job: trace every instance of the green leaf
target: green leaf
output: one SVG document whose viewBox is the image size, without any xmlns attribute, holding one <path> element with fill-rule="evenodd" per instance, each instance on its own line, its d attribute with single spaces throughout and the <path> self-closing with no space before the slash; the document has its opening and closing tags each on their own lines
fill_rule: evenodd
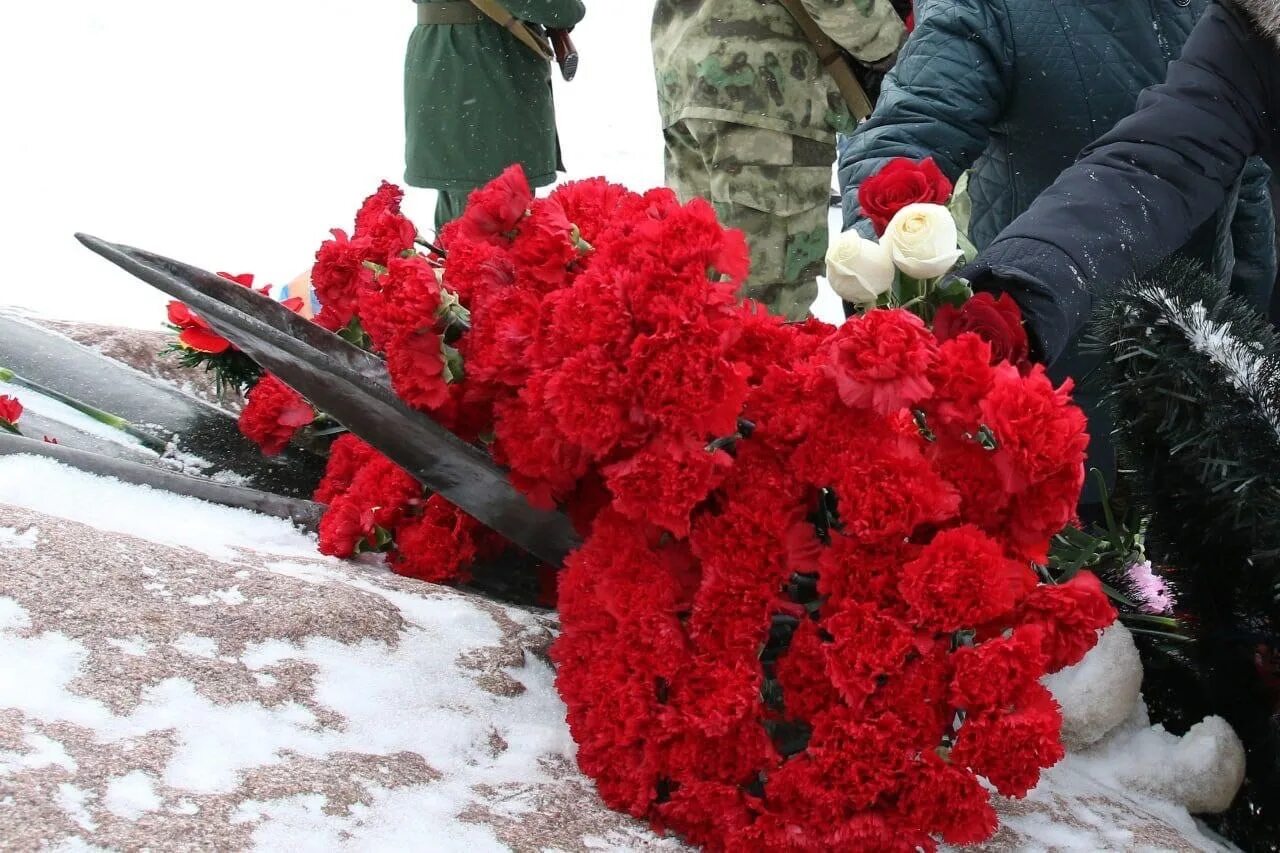
<svg viewBox="0 0 1280 853">
<path fill-rule="evenodd" d="M 363 329 L 358 318 L 354 316 L 349 323 L 342 329 L 338 333 L 339 337 L 351 344 L 366 350 L 370 350 L 372 346 L 372 340 Z"/>
<path fill-rule="evenodd" d="M 939 305 L 947 304 L 958 308 L 974 296 L 969 282 L 961 278 L 951 278 L 935 291 L 935 299 Z"/>
<path fill-rule="evenodd" d="M 465 377 L 464 364 L 463 358 L 458 350 L 442 341 L 441 345 L 444 362 L 443 373 L 446 383 L 451 384 L 462 382 Z"/>
</svg>

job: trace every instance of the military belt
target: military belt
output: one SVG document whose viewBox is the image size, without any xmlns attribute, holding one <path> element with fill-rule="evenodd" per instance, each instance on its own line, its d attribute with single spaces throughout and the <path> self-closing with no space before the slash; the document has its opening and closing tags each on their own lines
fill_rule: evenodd
<svg viewBox="0 0 1280 853">
<path fill-rule="evenodd" d="M 456 2 L 431 2 L 417 3 L 418 17 L 418 24 L 423 26 L 438 25 L 473 25 L 485 22 L 490 19 L 468 0 L 456 0 Z"/>
</svg>

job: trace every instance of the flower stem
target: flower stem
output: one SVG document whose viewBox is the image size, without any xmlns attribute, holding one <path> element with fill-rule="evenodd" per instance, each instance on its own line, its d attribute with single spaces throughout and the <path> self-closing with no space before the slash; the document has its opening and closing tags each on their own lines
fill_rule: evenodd
<svg viewBox="0 0 1280 853">
<path fill-rule="evenodd" d="M 19 387 L 25 388 L 63 404 L 100 423 L 118 430 L 134 438 L 146 447 L 158 453 L 164 453 L 166 449 L 165 442 L 152 435 L 137 429 L 125 419 L 94 407 L 35 382 L 24 378 L 10 370 L 0 367 L 0 380 Z"/>
</svg>

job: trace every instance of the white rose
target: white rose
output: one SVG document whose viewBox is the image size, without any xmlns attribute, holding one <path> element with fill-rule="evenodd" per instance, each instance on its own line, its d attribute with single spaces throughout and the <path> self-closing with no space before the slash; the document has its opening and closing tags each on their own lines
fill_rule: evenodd
<svg viewBox="0 0 1280 853">
<path fill-rule="evenodd" d="M 906 275 L 918 280 L 931 279 L 942 275 L 950 270 L 963 253 L 958 246 L 958 229 L 950 211 L 943 205 L 915 203 L 906 206 L 897 212 L 887 226 L 882 241 L 888 247 L 894 264 Z"/>
<path fill-rule="evenodd" d="M 852 230 L 840 234 L 832 243 L 826 256 L 827 278 L 833 290 L 844 300 L 857 305 L 872 305 L 892 287 L 895 275 L 895 268 L 887 247 L 873 241 L 867 240 Z"/>
</svg>

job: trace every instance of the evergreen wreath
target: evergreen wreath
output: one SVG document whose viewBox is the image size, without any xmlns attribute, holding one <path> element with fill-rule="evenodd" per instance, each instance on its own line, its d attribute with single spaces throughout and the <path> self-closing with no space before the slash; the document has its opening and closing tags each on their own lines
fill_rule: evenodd
<svg viewBox="0 0 1280 853">
<path fill-rule="evenodd" d="M 1277 675 L 1280 658 L 1280 346 L 1270 324 L 1248 302 L 1225 294 L 1219 282 L 1194 263 L 1177 259 L 1144 279 L 1124 284 L 1099 305 L 1094 333 L 1108 354 L 1104 364 L 1120 469 L 1141 513 L 1150 518 L 1150 545 L 1166 564 L 1175 566 L 1181 614 L 1197 640 L 1181 653 L 1185 679 L 1165 660 L 1148 669 L 1146 691 L 1154 713 L 1173 725 L 1188 724 L 1211 712 L 1222 715 L 1234 726 L 1248 749 L 1248 775 L 1241 796 L 1222 820 L 1222 830 L 1247 849 L 1276 850 L 1280 833 L 1280 698 Z"/>
</svg>

